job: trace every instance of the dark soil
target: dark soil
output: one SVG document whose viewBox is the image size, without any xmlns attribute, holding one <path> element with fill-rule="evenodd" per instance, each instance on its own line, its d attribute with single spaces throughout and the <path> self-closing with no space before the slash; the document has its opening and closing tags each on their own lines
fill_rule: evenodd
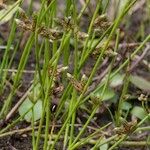
<svg viewBox="0 0 150 150">
<path fill-rule="evenodd" d="M 26 136 L 28 137 L 17 136 L 19 135 L 16 136 L 14 135 L 6 138 L 1 139 L 0 142 L 0 150 L 32 150 L 32 146 L 31 139 L 32 141 L 31 137 Z"/>
</svg>

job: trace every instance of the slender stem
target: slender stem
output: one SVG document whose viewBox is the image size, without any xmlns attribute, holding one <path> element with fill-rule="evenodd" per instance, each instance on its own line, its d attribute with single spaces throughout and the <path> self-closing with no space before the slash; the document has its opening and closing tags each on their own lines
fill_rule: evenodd
<svg viewBox="0 0 150 150">
<path fill-rule="evenodd" d="M 83 50 L 81 55 L 81 59 L 80 60 L 82 61 L 84 57 L 87 52 L 86 51 L 89 39 L 91 35 L 92 31 L 92 29 L 94 21 L 96 18 L 98 12 L 101 4 L 101 0 L 98 0 L 98 4 L 97 5 L 94 13 L 91 21 L 88 29 L 88 36 L 85 42 Z"/>
</svg>

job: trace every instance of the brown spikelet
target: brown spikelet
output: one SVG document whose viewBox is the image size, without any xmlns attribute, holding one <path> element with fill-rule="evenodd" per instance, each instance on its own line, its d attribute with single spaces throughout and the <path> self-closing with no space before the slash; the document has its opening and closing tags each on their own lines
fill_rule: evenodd
<svg viewBox="0 0 150 150">
<path fill-rule="evenodd" d="M 16 19 L 16 22 L 20 28 L 24 31 L 28 31 L 35 32 L 37 19 L 37 15 L 36 14 L 34 15 L 32 20 L 30 20 L 27 16 L 24 11 L 20 11 L 20 19 Z M 38 34 L 42 36 L 43 37 L 47 38 L 51 40 L 57 40 L 61 38 L 63 33 L 62 31 L 55 29 L 48 28 L 43 26 L 39 26 L 38 28 L 37 26 L 37 30 Z"/>
<path fill-rule="evenodd" d="M 134 120 L 130 122 L 124 121 L 121 127 L 115 129 L 116 133 L 120 135 L 123 134 L 128 134 L 132 132 L 133 131 L 135 126 L 136 126 L 137 122 L 137 120 Z"/>
<path fill-rule="evenodd" d="M 76 90 L 82 92 L 84 87 L 82 83 L 76 80 L 71 74 L 67 73 L 67 76 L 69 80 L 73 86 Z"/>
</svg>

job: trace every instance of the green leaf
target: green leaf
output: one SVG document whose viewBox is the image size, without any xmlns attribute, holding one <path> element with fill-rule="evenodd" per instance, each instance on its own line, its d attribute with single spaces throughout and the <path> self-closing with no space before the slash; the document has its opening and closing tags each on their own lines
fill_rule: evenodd
<svg viewBox="0 0 150 150">
<path fill-rule="evenodd" d="M 34 105 L 33 109 L 33 113 L 32 110 L 27 113 L 24 118 L 27 122 L 31 122 L 32 120 L 32 115 L 34 115 L 34 121 L 39 120 L 41 118 L 42 110 L 42 101 L 40 100 L 37 101 L 35 105 L 32 103 L 28 97 L 21 105 L 19 108 L 19 113 L 21 117 L 23 114 L 24 114 Z"/>
<path fill-rule="evenodd" d="M 98 148 L 100 149 L 98 150 L 108 150 L 108 143 L 104 144 Z M 106 138 L 105 137 L 101 140 L 100 144 L 104 142 L 105 142 Z"/>
<path fill-rule="evenodd" d="M 123 84 L 124 75 L 123 74 L 119 74 L 119 73 L 115 75 L 110 81 L 110 86 L 112 87 L 116 87 Z"/>
<path fill-rule="evenodd" d="M 130 78 L 130 82 L 140 89 L 143 90 L 147 91 L 148 93 L 150 90 L 150 82 L 141 77 L 137 76 L 135 76 L 131 75 Z"/>
<path fill-rule="evenodd" d="M 120 109 L 124 110 L 128 110 L 127 111 L 131 109 L 132 107 L 132 106 L 128 101 L 127 103 L 126 101 L 122 103 L 122 108 Z"/>
<path fill-rule="evenodd" d="M 110 88 L 106 88 L 105 92 L 103 96 L 101 95 L 103 90 L 103 88 L 100 88 L 102 89 L 98 89 L 100 90 L 95 93 L 94 92 L 94 96 L 95 96 L 103 100 L 103 101 L 112 99 L 115 95 L 115 92 Z"/>
<path fill-rule="evenodd" d="M 41 118 L 42 110 L 42 101 L 40 100 L 39 99 L 33 108 L 34 110 L 33 115 L 34 113 L 34 121 L 39 120 Z"/>
<path fill-rule="evenodd" d="M 29 98 L 33 103 L 37 101 L 40 97 L 41 87 L 40 83 L 37 83 L 32 90 L 30 94 L 31 95 L 28 95 Z"/>
<path fill-rule="evenodd" d="M 146 117 L 147 114 L 143 108 L 138 106 L 136 106 L 131 110 L 131 114 L 142 120 L 145 116 Z"/>
</svg>

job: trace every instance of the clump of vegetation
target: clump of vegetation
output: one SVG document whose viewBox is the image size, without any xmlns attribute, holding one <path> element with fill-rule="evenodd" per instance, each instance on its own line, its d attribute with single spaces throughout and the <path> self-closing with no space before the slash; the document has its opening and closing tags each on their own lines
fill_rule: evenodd
<svg viewBox="0 0 150 150">
<path fill-rule="evenodd" d="M 33 150 L 42 149 L 46 150 L 61 149 L 66 149 L 70 150 L 79 149 L 90 149 L 111 150 L 119 147 L 122 149 L 126 147 L 133 149 L 138 146 L 147 148 L 150 144 L 150 139 L 148 134 L 150 130 L 149 124 L 150 122 L 149 96 L 150 88 L 149 76 L 150 63 L 144 58 L 148 58 L 150 35 L 145 31 L 149 24 L 149 18 L 147 18 L 149 11 L 146 5 L 150 5 L 148 1 L 126 0 L 122 1 L 100 0 L 94 1 L 92 5 L 90 0 L 76 2 L 75 0 L 66 0 L 65 3 L 54 0 L 43 0 L 39 2 L 40 8 L 34 12 L 33 2 L 35 1 L 31 0 L 27 10 L 23 8 L 24 0 L 19 0 L 8 6 L 1 1 L 0 20 L 0 25 L 12 25 L 6 30 L 10 29 L 8 38 L 4 42 L 3 33 L 0 43 L 0 49 L 3 49 L 0 67 L 0 92 L 1 96 L 0 109 L 0 117 L 1 121 L 0 140 L 8 136 L 19 135 L 25 134 L 30 141 Z M 142 8 L 144 14 L 140 21 L 140 27 L 137 26 L 138 32 L 131 32 L 135 22 L 132 16 Z M 110 19 L 110 11 L 113 15 Z M 60 3 L 64 8 L 59 7 Z M 29 147 L 24 148 L 29 150 Z"/>
</svg>

